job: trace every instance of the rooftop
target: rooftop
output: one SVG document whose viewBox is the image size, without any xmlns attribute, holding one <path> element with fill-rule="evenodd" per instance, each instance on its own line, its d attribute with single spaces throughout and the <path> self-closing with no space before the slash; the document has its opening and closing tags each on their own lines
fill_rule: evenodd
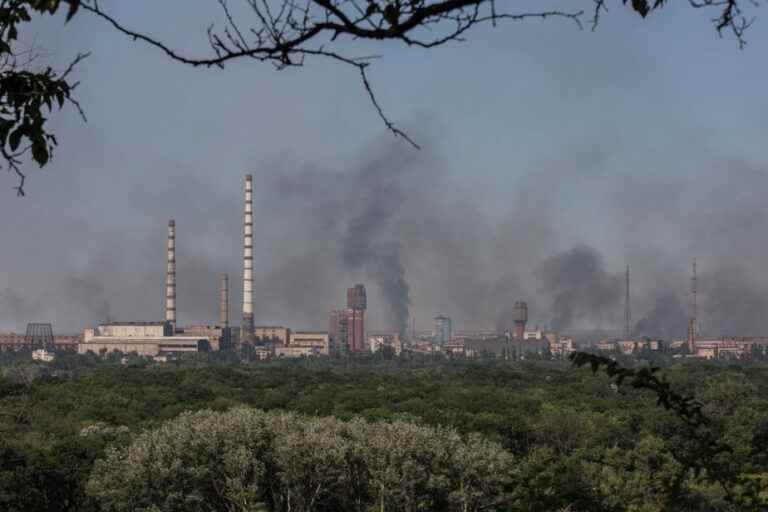
<svg viewBox="0 0 768 512">
<path fill-rule="evenodd" d="M 163 321 L 139 322 L 135 321 L 127 322 L 123 322 L 109 321 L 110 322 L 101 323 L 100 326 L 162 326 L 167 322 Z"/>
</svg>

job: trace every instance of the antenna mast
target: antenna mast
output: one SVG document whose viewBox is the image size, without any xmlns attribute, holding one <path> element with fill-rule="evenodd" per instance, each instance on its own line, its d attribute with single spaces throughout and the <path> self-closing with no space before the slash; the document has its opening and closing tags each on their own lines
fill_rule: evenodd
<svg viewBox="0 0 768 512">
<path fill-rule="evenodd" d="M 624 333 L 624 339 L 629 340 L 632 333 L 631 330 L 631 320 L 630 297 L 630 269 L 629 265 L 626 266 L 625 285 L 625 310 L 624 314 L 625 318 Z"/>
<path fill-rule="evenodd" d="M 698 335 L 697 318 L 698 313 L 697 302 L 697 269 L 696 258 L 694 257 L 692 261 L 691 293 L 690 315 L 688 329 L 688 349 L 690 353 L 695 354 L 695 343 Z"/>
</svg>

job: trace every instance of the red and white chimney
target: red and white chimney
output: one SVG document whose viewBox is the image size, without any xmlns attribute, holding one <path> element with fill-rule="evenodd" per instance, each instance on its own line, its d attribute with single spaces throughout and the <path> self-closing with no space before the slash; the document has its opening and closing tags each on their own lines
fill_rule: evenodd
<svg viewBox="0 0 768 512">
<path fill-rule="evenodd" d="M 244 234 L 243 287 L 243 298 L 241 336 L 242 341 L 252 338 L 254 325 L 253 303 L 253 220 L 252 175 L 248 174 L 245 179 Z"/>
<path fill-rule="evenodd" d="M 167 245 L 167 255 L 165 293 L 165 320 L 171 324 L 172 328 L 172 333 L 176 331 L 176 271 L 175 248 L 175 220 L 171 219 L 168 224 Z"/>
</svg>

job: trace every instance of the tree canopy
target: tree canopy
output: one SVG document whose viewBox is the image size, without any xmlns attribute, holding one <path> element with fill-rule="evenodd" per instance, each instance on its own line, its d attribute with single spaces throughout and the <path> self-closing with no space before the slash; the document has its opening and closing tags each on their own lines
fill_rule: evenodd
<svg viewBox="0 0 768 512">
<path fill-rule="evenodd" d="M 188 358 L 163 366 L 137 358 L 126 364 L 93 356 L 66 356 L 47 366 L 0 355 L 0 510 L 120 510 L 155 506 L 155 510 L 191 510 L 204 498 L 224 510 L 238 500 L 273 510 L 295 510 L 379 510 L 383 498 L 386 510 L 403 509 L 418 501 L 422 510 L 446 510 L 473 496 L 489 510 L 522 511 L 758 511 L 768 506 L 768 459 L 765 454 L 768 425 L 768 373 L 764 365 L 739 366 L 705 363 L 678 364 L 652 373 L 639 366 L 627 374 L 614 367 L 613 377 L 557 362 L 512 363 L 499 361 L 472 362 L 419 360 L 304 361 L 245 364 L 212 355 Z M 694 396 L 705 422 L 683 418 L 672 408 L 656 405 L 655 381 L 666 382 L 677 397 Z M 409 471 L 409 482 L 395 482 L 400 471 Z M 304 507 L 319 485 L 315 506 Z M 38 369 L 32 380 L 23 367 Z M 458 468 L 468 480 L 463 487 Z M 615 377 L 626 374 L 620 386 Z M 361 508 L 348 507 L 357 499 Z"/>
</svg>

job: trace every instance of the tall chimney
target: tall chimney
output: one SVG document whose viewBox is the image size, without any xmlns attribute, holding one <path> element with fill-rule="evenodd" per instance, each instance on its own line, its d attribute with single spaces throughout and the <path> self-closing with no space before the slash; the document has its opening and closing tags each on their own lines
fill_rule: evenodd
<svg viewBox="0 0 768 512">
<path fill-rule="evenodd" d="M 221 328 L 229 328 L 229 291 L 228 274 L 224 273 L 220 275 L 220 289 L 219 312 L 219 322 Z"/>
<path fill-rule="evenodd" d="M 167 247 L 167 259 L 165 297 L 165 320 L 171 324 L 173 333 L 176 329 L 176 273 L 175 250 L 175 220 L 171 219 L 168 224 Z"/>
<path fill-rule="evenodd" d="M 253 214 L 252 209 L 253 205 L 252 194 L 252 175 L 248 174 L 245 178 L 245 196 L 244 219 L 244 249 L 243 272 L 243 315 L 241 340 L 248 340 L 252 338 L 254 325 L 253 306 L 253 278 L 252 274 L 253 266 Z"/>
</svg>

